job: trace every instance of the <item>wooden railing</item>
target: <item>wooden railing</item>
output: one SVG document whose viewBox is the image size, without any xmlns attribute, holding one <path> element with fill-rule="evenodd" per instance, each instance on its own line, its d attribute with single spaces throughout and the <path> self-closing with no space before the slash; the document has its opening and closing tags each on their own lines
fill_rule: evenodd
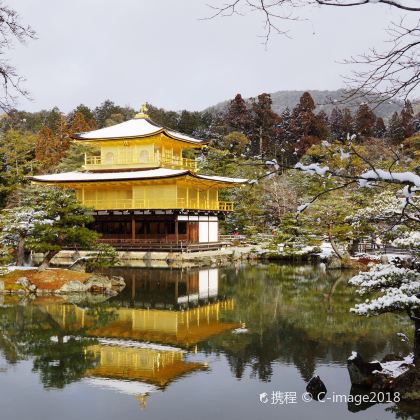
<svg viewBox="0 0 420 420">
<path fill-rule="evenodd" d="M 97 241 L 101 243 L 107 243 L 120 250 L 153 250 L 160 251 L 183 252 L 199 251 L 217 249 L 227 245 L 220 242 L 204 243 L 193 243 L 186 241 L 178 241 L 178 242 L 162 240 L 129 239 L 115 239 L 101 238 Z"/>
<path fill-rule="evenodd" d="M 146 159 L 140 159 L 136 160 L 131 158 L 127 159 L 122 159 L 120 158 L 107 160 L 100 157 L 102 156 L 89 155 L 85 154 L 85 169 L 89 170 L 100 169 L 120 169 L 125 167 L 130 168 L 164 167 L 174 169 L 188 169 L 192 171 L 197 171 L 197 161 L 193 159 L 189 159 L 181 157 L 171 156 L 173 157 L 164 156 L 160 156 L 157 154 Z"/>
<path fill-rule="evenodd" d="M 83 203 L 85 206 L 93 208 L 97 210 L 115 210 L 138 209 L 183 209 L 225 211 L 233 211 L 234 207 L 233 202 L 217 201 L 210 201 L 186 200 L 182 199 L 174 200 L 157 199 L 149 200 L 127 199 L 107 199 L 105 200 L 84 200 Z"/>
</svg>

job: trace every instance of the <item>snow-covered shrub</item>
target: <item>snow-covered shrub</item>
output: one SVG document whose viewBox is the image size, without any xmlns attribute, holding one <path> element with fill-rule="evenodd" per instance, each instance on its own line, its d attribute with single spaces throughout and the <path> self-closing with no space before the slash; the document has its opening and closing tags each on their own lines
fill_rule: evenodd
<svg viewBox="0 0 420 420">
<path fill-rule="evenodd" d="M 359 315 L 374 315 L 387 312 L 391 312 L 416 308 L 420 308 L 420 298 L 416 295 L 420 294 L 420 273 L 414 270 L 398 267 L 392 264 L 379 264 L 371 267 L 369 271 L 360 273 L 348 281 L 352 285 L 358 287 L 358 293 L 364 295 L 377 292 L 381 295 L 372 299 L 367 299 L 364 303 L 358 304 L 350 310 Z"/>
</svg>

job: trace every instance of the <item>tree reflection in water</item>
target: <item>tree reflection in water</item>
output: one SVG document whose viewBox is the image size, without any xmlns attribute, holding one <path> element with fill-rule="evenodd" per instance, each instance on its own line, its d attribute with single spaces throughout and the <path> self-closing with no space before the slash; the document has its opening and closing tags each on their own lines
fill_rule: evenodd
<svg viewBox="0 0 420 420">
<path fill-rule="evenodd" d="M 99 341 L 91 338 L 96 330 L 110 335 L 127 361 L 131 360 L 124 340 L 145 340 L 140 337 L 159 337 L 156 343 L 174 345 L 199 352 L 203 356 L 213 354 L 224 354 L 234 376 L 245 379 L 245 371 L 250 368 L 251 376 L 263 382 L 271 381 L 277 365 L 295 365 L 303 381 L 307 382 L 321 365 L 338 366 L 343 367 L 352 351 L 358 351 L 367 359 L 380 359 L 387 353 L 406 355 L 410 346 L 400 341 L 396 332 L 411 333 L 411 327 L 406 318 L 395 315 L 384 315 L 379 318 L 360 318 L 348 312 L 358 298 L 347 282 L 353 273 L 342 271 L 326 271 L 314 266 L 267 264 L 252 265 L 248 265 L 219 269 L 217 282 L 214 270 L 202 273 L 192 270 L 118 269 L 127 281 L 127 287 L 120 295 L 103 304 L 67 305 L 65 320 L 60 310 L 52 316 L 51 303 L 41 299 L 25 305 L 13 304 L 13 297 L 7 297 L 5 303 L 0 309 L 0 350 L 9 363 L 32 359 L 33 371 L 38 373 L 45 387 L 61 388 L 84 377 L 86 372 L 117 369 L 123 380 L 121 366 L 101 367 L 90 348 Z M 168 382 L 178 371 L 200 371 L 201 365 L 194 366 L 177 353 L 178 363 L 165 366 Z M 137 367 L 136 375 L 146 378 L 146 364 Z M 153 331 L 147 330 L 147 320 L 157 316 Z M 83 328 L 80 320 L 81 312 L 89 321 L 89 329 Z M 247 329 L 234 335 L 231 330 L 244 323 Z M 211 287 L 207 292 L 200 289 L 207 280 Z M 132 350 L 136 357 L 146 352 Z M 96 354 L 100 353 L 103 343 L 99 343 Z M 147 361 L 153 363 L 154 352 Z M 149 310 L 152 316 L 142 318 Z"/>
<path fill-rule="evenodd" d="M 353 350 L 360 352 L 366 359 L 379 358 L 384 354 L 392 352 L 406 354 L 409 349 L 395 334 L 400 331 L 409 332 L 410 326 L 403 317 L 392 315 L 374 319 L 360 318 L 348 312 L 355 301 L 354 289 L 347 285 L 347 280 L 352 276 L 352 272 L 335 270 L 326 272 L 312 266 L 298 266 L 270 264 L 243 268 L 225 270 L 223 274 L 221 293 L 235 297 L 235 312 L 226 315 L 228 320 L 244 322 L 249 330 L 249 334 L 217 336 L 200 346 L 200 350 L 224 352 L 227 356 L 233 372 L 238 379 L 243 376 L 246 366 L 250 366 L 252 374 L 264 382 L 271 379 L 273 362 L 292 363 L 298 368 L 303 380 L 308 381 L 314 374 L 317 363 L 327 364 L 336 363 L 343 365 Z"/>
</svg>

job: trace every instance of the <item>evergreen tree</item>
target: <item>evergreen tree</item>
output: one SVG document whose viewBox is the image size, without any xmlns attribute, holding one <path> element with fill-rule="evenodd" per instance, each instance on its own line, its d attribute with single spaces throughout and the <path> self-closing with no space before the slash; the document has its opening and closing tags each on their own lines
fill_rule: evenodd
<svg viewBox="0 0 420 420">
<path fill-rule="evenodd" d="M 17 189 L 19 185 L 27 183 L 26 176 L 32 173 L 36 166 L 36 162 L 34 162 L 36 138 L 32 133 L 21 133 L 12 129 L 5 132 L 0 135 L 0 208 L 6 205 L 11 193 Z"/>
<path fill-rule="evenodd" d="M 256 98 L 251 98 L 252 116 L 252 132 L 250 136 L 252 151 L 256 154 L 270 158 L 276 157 L 280 147 L 282 131 L 280 127 L 281 123 L 281 117 L 272 110 L 272 100 L 270 94 L 263 93 Z"/>
<path fill-rule="evenodd" d="M 60 115 L 60 120 L 57 125 L 55 132 L 47 126 L 43 127 L 38 134 L 35 150 L 35 158 L 39 163 L 41 168 L 45 171 L 52 171 L 64 156 L 70 145 L 70 133 L 65 118 Z"/>
<path fill-rule="evenodd" d="M 348 135 L 350 135 L 354 134 L 355 124 L 353 116 L 349 108 L 345 108 L 342 112 L 343 117 L 342 120 L 341 133 L 342 131 L 341 139 L 344 140 L 346 139 Z"/>
<path fill-rule="evenodd" d="M 94 114 L 98 128 L 102 128 L 108 125 L 112 125 L 116 123 L 126 121 L 130 119 L 134 116 L 135 112 L 132 108 L 128 107 L 122 107 L 115 105 L 111 100 L 105 100 L 102 104 L 95 108 Z"/>
<path fill-rule="evenodd" d="M 313 98 L 307 91 L 301 97 L 298 105 L 294 109 L 292 115 L 292 123 L 291 125 L 295 140 L 294 153 L 297 159 L 301 157 L 311 146 L 320 142 L 320 138 L 325 134 L 322 131 L 322 125 L 317 117 L 314 113 L 315 105 Z"/>
<path fill-rule="evenodd" d="M 244 156 L 249 146 L 249 140 L 244 134 L 239 132 L 234 131 L 226 135 L 225 135 L 219 143 L 220 148 L 223 150 L 227 150 L 232 153 L 236 156 Z"/>
<path fill-rule="evenodd" d="M 85 115 L 81 112 L 77 111 L 71 120 L 69 120 L 69 131 L 72 135 L 78 133 L 90 131 L 95 129 L 96 127 L 96 123 L 95 119 L 86 119 Z"/>
<path fill-rule="evenodd" d="M 341 140 L 344 138 L 343 127 L 343 115 L 342 111 L 338 108 L 337 109 L 336 107 L 332 109 L 330 117 L 330 134 L 333 140 Z"/>
<path fill-rule="evenodd" d="M 167 111 L 162 108 L 158 108 L 150 104 L 147 104 L 148 110 L 148 114 L 153 121 L 162 126 L 175 130 L 178 128 L 179 114 L 174 111 Z"/>
<path fill-rule="evenodd" d="M 387 135 L 390 140 L 394 143 L 397 144 L 401 143 L 404 139 L 405 135 L 404 130 L 404 128 L 402 124 L 401 119 L 397 112 L 395 112 L 390 119 L 388 125 Z"/>
<path fill-rule="evenodd" d="M 68 114 L 67 119 L 69 125 L 71 126 L 73 123 L 73 119 L 75 118 L 76 114 L 82 114 L 84 118 L 84 120 L 89 122 L 94 119 L 95 123 L 95 127 L 96 129 L 96 124 L 95 117 L 93 111 L 87 106 L 83 104 L 80 104 L 72 111 Z M 92 124 L 94 123 L 89 123 Z"/>
<path fill-rule="evenodd" d="M 410 137 L 415 133 L 414 120 L 414 112 L 410 101 L 406 99 L 403 109 L 401 110 L 400 117 L 401 124 L 404 134 L 404 138 L 406 138 Z"/>
<path fill-rule="evenodd" d="M 378 138 L 384 138 L 384 137 L 386 133 L 386 127 L 384 121 L 382 117 L 379 117 L 376 119 L 374 131 L 374 136 Z"/>
<path fill-rule="evenodd" d="M 290 110 L 287 106 L 283 112 L 282 111 L 279 127 L 281 130 L 281 140 L 277 154 L 277 158 L 279 162 L 283 166 L 288 166 L 291 161 L 292 163 L 295 159 L 293 154 L 294 150 L 295 137 L 293 132 L 292 121 L 292 115 Z"/>
<path fill-rule="evenodd" d="M 95 246 L 99 235 L 94 231 L 85 226 L 93 222 L 93 217 L 89 215 L 86 208 L 77 202 L 74 192 L 57 188 L 33 187 L 25 190 L 21 201 L 22 206 L 33 209 L 36 213 L 41 212 L 45 215 L 42 223 L 35 223 L 30 237 L 26 239 L 27 247 L 36 252 L 40 252 L 45 254 L 41 267 L 47 267 L 54 256 L 64 247 L 85 247 L 89 248 Z"/>
<path fill-rule="evenodd" d="M 358 134 L 363 137 L 371 137 L 374 135 L 374 131 L 376 119 L 376 116 L 367 104 L 361 104 L 358 109 L 356 113 L 355 122 L 355 128 Z"/>
<path fill-rule="evenodd" d="M 233 100 L 231 100 L 227 109 L 223 117 L 223 121 L 228 131 L 236 131 L 241 132 L 246 135 L 249 135 L 252 125 L 252 116 L 250 111 L 247 106 L 245 101 L 239 93 L 238 93 Z"/>
<path fill-rule="evenodd" d="M 180 115 L 179 120 L 177 126 L 177 131 L 187 134 L 193 135 L 197 131 L 201 128 L 201 116 L 199 112 L 192 112 L 185 110 L 183 110 Z"/>
<path fill-rule="evenodd" d="M 316 128 L 317 136 L 321 139 L 326 139 L 329 135 L 329 123 L 327 114 L 323 111 L 321 111 L 317 114 L 316 119 Z"/>
</svg>

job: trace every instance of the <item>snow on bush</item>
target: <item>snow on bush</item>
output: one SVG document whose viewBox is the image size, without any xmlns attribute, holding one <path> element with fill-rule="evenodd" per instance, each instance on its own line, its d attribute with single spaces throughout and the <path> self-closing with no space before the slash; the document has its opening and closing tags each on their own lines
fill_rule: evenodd
<svg viewBox="0 0 420 420">
<path fill-rule="evenodd" d="M 412 172 L 393 172 L 380 169 L 376 169 L 374 170 L 369 170 L 363 173 L 359 176 L 362 180 L 373 181 L 385 181 L 412 185 L 416 187 L 420 187 L 420 176 L 419 176 Z"/>
<path fill-rule="evenodd" d="M 346 218 L 346 221 L 350 222 L 354 228 L 359 228 L 362 224 L 385 219 L 402 214 L 402 207 L 405 201 L 405 200 L 395 196 L 395 193 L 384 191 L 376 196 L 370 205 L 357 210 L 354 214 Z"/>
<path fill-rule="evenodd" d="M 379 264 L 370 268 L 369 272 L 364 272 L 360 273 L 349 280 L 350 284 L 358 287 L 358 293 L 362 295 L 375 292 L 383 294 L 380 296 L 356 305 L 350 310 L 359 315 L 373 315 L 388 312 L 403 310 L 416 307 L 420 307 L 420 298 L 416 296 L 420 293 L 420 273 L 414 270 L 398 267 L 392 264 Z"/>
<path fill-rule="evenodd" d="M 397 247 L 414 249 L 416 248 L 420 248 L 420 231 L 410 231 L 412 232 L 407 232 L 402 236 L 398 238 L 397 238 L 392 242 L 392 246 Z"/>
<path fill-rule="evenodd" d="M 0 234 L 0 243 L 7 247 L 15 247 L 21 238 L 30 236 L 34 231 L 35 227 L 40 224 L 51 224 L 54 222 L 46 218 L 47 216 L 46 212 L 42 211 L 38 211 L 31 208 L 23 207 L 4 210 L 0 216 L 0 223 L 2 227 Z"/>
<path fill-rule="evenodd" d="M 317 163 L 313 163 L 309 165 L 305 165 L 299 162 L 294 166 L 294 168 L 310 174 L 316 174 L 324 177 L 328 170 L 329 172 L 329 168 L 328 166 L 322 167 L 318 164 Z"/>
</svg>

